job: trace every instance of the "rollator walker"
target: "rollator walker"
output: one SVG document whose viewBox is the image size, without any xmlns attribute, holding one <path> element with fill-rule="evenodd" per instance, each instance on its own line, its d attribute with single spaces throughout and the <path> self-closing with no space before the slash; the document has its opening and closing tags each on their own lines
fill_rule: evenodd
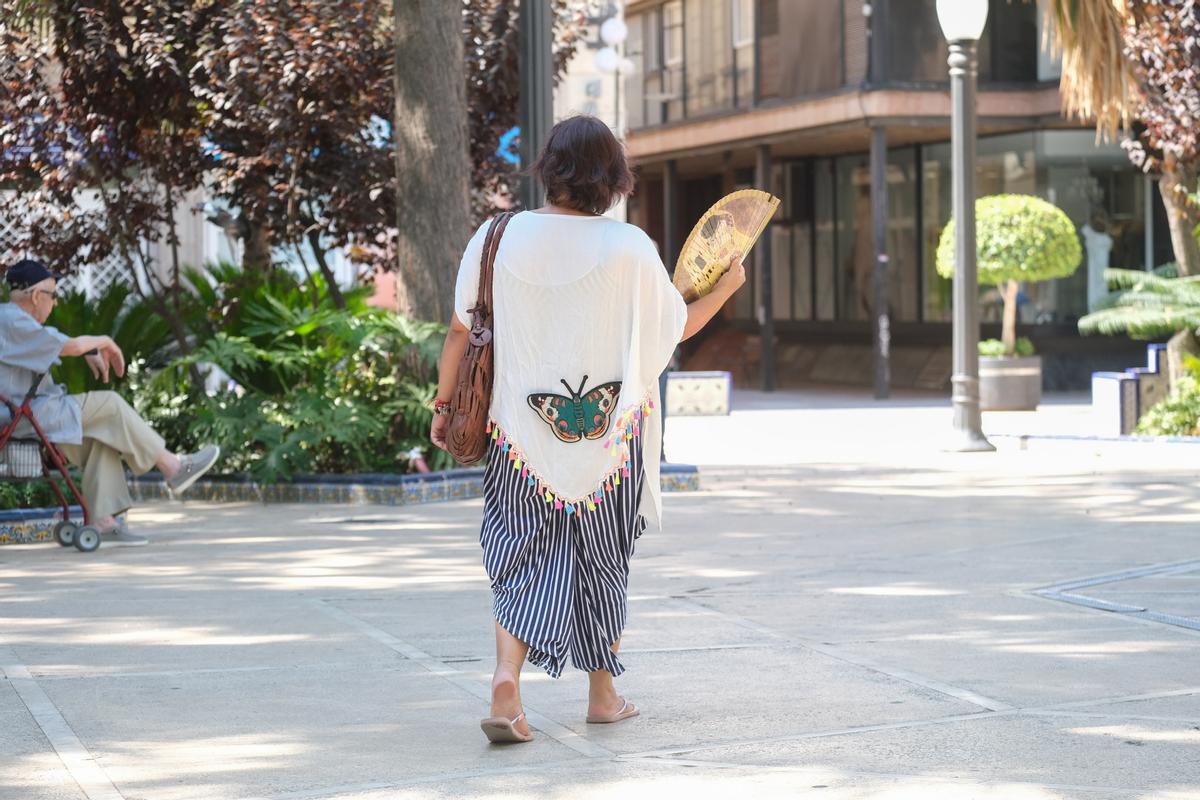
<svg viewBox="0 0 1200 800">
<path fill-rule="evenodd" d="M 11 421 L 0 430 L 0 480 L 25 482 L 42 479 L 48 482 L 62 507 L 63 518 L 54 526 L 54 538 L 63 547 L 75 546 L 81 552 L 93 552 L 100 546 L 101 538 L 99 530 L 92 525 L 90 512 L 81 492 L 69 472 L 66 459 L 57 446 L 48 439 L 32 412 L 31 403 L 44 374 L 38 374 L 20 406 L 0 394 L 0 399 L 10 412 Z M 71 507 L 53 474 L 55 470 L 64 479 L 74 499 L 82 509 L 82 526 L 70 519 Z M 22 419 L 28 419 L 37 438 L 14 438 L 13 434 Z"/>
</svg>

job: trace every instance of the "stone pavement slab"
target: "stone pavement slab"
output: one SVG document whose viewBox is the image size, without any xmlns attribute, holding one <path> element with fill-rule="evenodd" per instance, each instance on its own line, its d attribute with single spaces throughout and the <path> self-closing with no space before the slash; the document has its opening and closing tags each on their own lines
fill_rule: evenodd
<svg viewBox="0 0 1200 800">
<path fill-rule="evenodd" d="M 85 796 L 59 758 L 12 686 L 0 683 L 0 758 L 0 796 L 36 800 L 79 800 Z"/>
<path fill-rule="evenodd" d="M 460 690 L 428 673 L 412 674 L 404 662 L 393 668 L 286 669 L 271 673 L 188 674 L 120 679 L 53 681 L 47 691 L 59 708 L 72 709 L 71 725 L 126 797 L 168 798 L 229 798 L 335 785 L 348 781 L 375 781 L 422 772 L 431 762 L 448 771 L 468 769 L 488 760 L 534 767 L 543 760 L 568 758 L 576 755 L 553 739 L 542 737 L 530 747 L 509 753 L 489 752 L 478 731 L 479 704 L 464 703 Z"/>
<path fill-rule="evenodd" d="M 1160 613 L 1190 618 L 1200 625 L 1200 567 L 1183 572 L 1164 575 L 1149 576 L 1108 583 L 1089 588 L 1086 592 L 1089 596 L 1118 603 L 1141 606 Z"/>
<path fill-rule="evenodd" d="M 1200 632 L 1036 595 L 1050 585 L 1200 559 L 1200 467 L 1007 450 L 986 456 L 952 456 L 920 445 L 923 407 L 847 408 L 763 409 L 780 417 L 733 424 L 733 437 L 792 420 L 791 462 L 771 463 L 778 451 L 741 465 L 718 454 L 704 471 L 703 492 L 665 496 L 666 529 L 642 536 L 633 562 L 620 689 L 641 706 L 643 716 L 616 726 L 585 725 L 586 677 L 570 669 L 558 682 L 530 667 L 523 696 L 538 737 L 530 746 L 492 747 L 480 735 L 493 663 L 490 593 L 479 561 L 479 500 L 407 508 L 158 503 L 135 510 L 132 521 L 152 538 L 151 546 L 81 554 L 48 545 L 4 547 L 0 559 L 0 800 L 96 800 L 478 798 L 762 798 L 1062 800 L 1195 800 L 1200 788 Z M 1190 611 L 1195 575 L 1185 570 L 1094 586 L 1114 598 Z M 862 423 L 842 434 L 896 432 L 840 449 L 825 410 Z M 778 432 L 762 446 L 783 449 Z"/>
<path fill-rule="evenodd" d="M 701 762 L 728 763 L 783 767 L 813 763 L 853 773 L 906 775 L 918 764 L 920 776 L 970 781 L 983 786 L 1008 783 L 1042 786 L 1064 797 L 1086 797 L 1102 791 L 1134 798 L 1145 789 L 1132 775 L 1158 775 L 1165 789 L 1195 792 L 1196 752 L 1200 731 L 1185 723 L 1099 719 L 1061 715 L 1006 715 L 889 730 L 868 731 L 851 736 L 826 736 L 689 752 L 686 756 Z"/>
</svg>

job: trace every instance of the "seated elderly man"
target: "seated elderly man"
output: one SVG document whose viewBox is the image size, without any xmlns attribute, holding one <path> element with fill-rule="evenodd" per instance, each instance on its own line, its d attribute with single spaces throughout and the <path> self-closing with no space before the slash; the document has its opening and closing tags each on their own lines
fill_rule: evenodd
<svg viewBox="0 0 1200 800">
<path fill-rule="evenodd" d="M 165 448 L 163 439 L 114 391 L 98 391 L 69 395 L 45 374 L 30 407 L 48 439 L 56 443 L 70 462 L 83 468 L 82 490 L 95 526 L 100 530 L 103 544 L 144 545 L 148 540 L 130 532 L 122 515 L 132 504 L 122 465 L 122 460 L 138 475 L 158 466 L 174 494 L 182 493 L 215 464 L 220 450 L 210 444 L 194 454 L 178 456 Z M 57 277 L 39 262 L 25 260 L 14 265 L 5 272 L 12 302 L 0 303 L 0 394 L 16 402 L 27 394 L 37 373 L 45 373 L 64 356 L 84 356 L 95 376 L 107 383 L 111 372 L 122 377 L 126 365 L 121 350 L 108 335 L 69 337 L 44 324 L 56 302 Z M 25 421 L 15 435 L 30 438 L 35 434 Z M 0 403 L 0 425 L 10 420 L 8 411 Z"/>
</svg>

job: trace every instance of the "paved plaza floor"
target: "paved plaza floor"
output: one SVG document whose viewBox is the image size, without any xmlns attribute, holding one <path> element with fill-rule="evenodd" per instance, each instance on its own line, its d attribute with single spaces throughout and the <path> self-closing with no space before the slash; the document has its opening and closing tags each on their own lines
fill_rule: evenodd
<svg viewBox="0 0 1200 800">
<path fill-rule="evenodd" d="M 720 798 L 1189 800 L 1200 797 L 1200 465 L 1172 453 L 1021 449 L 1009 442 L 992 454 L 946 455 L 933 444 L 950 421 L 944 402 L 913 396 L 882 404 L 836 393 L 768 397 L 742 392 L 731 418 L 668 422 L 667 455 L 702 463 L 703 491 L 665 495 L 666 530 L 648 530 L 633 561 L 620 690 L 644 709 L 641 717 L 613 726 L 585 725 L 586 676 L 570 670 L 557 682 L 528 667 L 523 694 L 537 739 L 526 746 L 490 747 L 480 732 L 493 662 L 489 594 L 477 542 L 481 500 L 408 507 L 163 503 L 139 508 L 131 519 L 153 544 L 84 554 L 45 545 L 0 547 L 0 799 L 79 800 L 486 798 Z M 1036 418 L 988 417 L 991 432 L 1042 424 Z M 1045 410 L 1069 419 L 1081 408 L 1068 397 Z"/>
</svg>

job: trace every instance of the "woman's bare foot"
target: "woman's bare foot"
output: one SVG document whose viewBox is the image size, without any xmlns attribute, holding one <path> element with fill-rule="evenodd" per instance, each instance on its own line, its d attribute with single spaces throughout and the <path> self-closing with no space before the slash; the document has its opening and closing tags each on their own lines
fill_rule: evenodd
<svg viewBox="0 0 1200 800">
<path fill-rule="evenodd" d="M 639 714 L 639 710 L 636 705 L 613 692 L 610 698 L 606 698 L 600 701 L 589 699 L 587 717 L 588 721 L 615 721 Z"/>
<path fill-rule="evenodd" d="M 587 715 L 589 719 L 609 718 L 616 715 L 628 707 L 630 709 L 637 709 L 632 703 L 626 704 L 623 698 L 616 696 L 611 700 L 600 704 L 594 703 L 589 703 Z"/>
<path fill-rule="evenodd" d="M 589 702 L 587 716 L 587 721 L 615 721 L 636 715 L 640 712 L 633 703 L 629 703 L 616 692 L 611 674 L 606 670 L 599 670 L 589 673 Z"/>
<path fill-rule="evenodd" d="M 510 672 L 498 670 L 493 677 L 492 687 L 491 716 L 512 720 L 522 713 L 522 706 L 517 678 Z M 523 717 L 512 727 L 523 736 L 531 735 L 527 720 Z"/>
</svg>

